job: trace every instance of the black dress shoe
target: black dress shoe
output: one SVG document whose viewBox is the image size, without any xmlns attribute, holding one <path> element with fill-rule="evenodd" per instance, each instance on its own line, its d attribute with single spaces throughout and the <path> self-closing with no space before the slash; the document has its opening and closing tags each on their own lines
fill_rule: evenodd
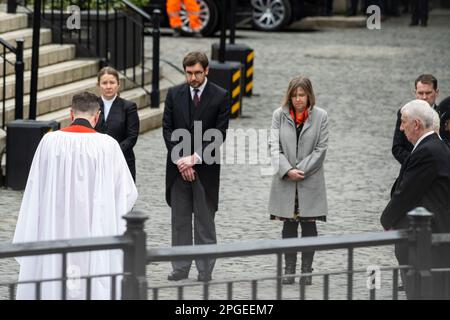
<svg viewBox="0 0 450 320">
<path fill-rule="evenodd" d="M 188 277 L 188 273 L 180 271 L 174 271 L 168 275 L 167 279 L 171 281 L 177 281 L 185 279 L 189 278 Z"/>
<path fill-rule="evenodd" d="M 207 282 L 212 280 L 212 278 L 210 274 L 209 275 L 203 274 L 199 274 L 197 280 L 203 282 Z"/>
</svg>

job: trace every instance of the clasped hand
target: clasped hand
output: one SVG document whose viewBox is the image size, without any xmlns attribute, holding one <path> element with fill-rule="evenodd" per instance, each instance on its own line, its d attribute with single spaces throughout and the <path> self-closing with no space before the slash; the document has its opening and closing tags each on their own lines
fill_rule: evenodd
<svg viewBox="0 0 450 320">
<path fill-rule="evenodd" d="M 296 169 L 290 169 L 287 174 L 289 180 L 298 181 L 300 181 L 304 179 L 305 178 L 305 174 L 303 171 Z"/>
<path fill-rule="evenodd" d="M 184 180 L 190 182 L 194 181 L 196 172 L 193 168 L 193 167 L 196 163 L 196 159 L 195 155 L 190 155 L 192 156 L 187 156 L 179 159 L 176 164 L 179 171 L 183 179 Z"/>
</svg>

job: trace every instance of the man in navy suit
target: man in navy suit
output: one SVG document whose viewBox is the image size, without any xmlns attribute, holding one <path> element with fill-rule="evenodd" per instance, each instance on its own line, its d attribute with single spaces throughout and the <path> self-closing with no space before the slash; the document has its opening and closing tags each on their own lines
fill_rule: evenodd
<svg viewBox="0 0 450 320">
<path fill-rule="evenodd" d="M 214 219 L 218 206 L 219 197 L 220 165 L 215 159 L 219 155 L 219 148 L 225 139 L 230 115 L 230 106 L 229 93 L 225 90 L 207 80 L 209 62 L 207 56 L 201 52 L 191 52 L 184 57 L 183 64 L 187 82 L 169 89 L 165 103 L 163 119 L 163 135 L 168 152 L 166 168 L 166 201 L 171 208 L 172 220 L 172 246 L 216 243 L 216 235 Z M 189 273 L 192 261 L 179 261 L 172 261 L 173 272 L 168 276 L 168 280 L 175 281 L 186 279 Z M 210 281 L 215 261 L 211 259 L 196 260 L 199 281 Z M 192 228 L 192 214 L 194 218 L 194 228 Z M 204 136 L 206 131 L 206 136 L 213 135 L 212 139 Z"/>
<path fill-rule="evenodd" d="M 435 110 L 441 115 L 440 109 L 438 105 L 436 105 L 436 100 L 439 94 L 438 83 L 437 79 L 433 75 L 429 74 L 421 74 L 415 81 L 415 91 L 414 92 L 416 99 L 424 100 Z M 397 116 L 397 120 L 393 138 L 392 153 L 396 160 L 401 164 L 403 163 L 410 153 L 413 147 L 406 137 L 404 132 L 400 130 L 401 120 L 401 113 L 398 109 Z"/>
<path fill-rule="evenodd" d="M 383 211 L 380 221 L 385 230 L 396 229 L 406 229 L 408 226 L 407 213 L 418 207 L 423 207 L 433 214 L 431 229 L 433 233 L 450 233 L 450 150 L 435 132 L 433 121 L 435 112 L 425 100 L 412 100 L 401 109 L 401 123 L 400 130 L 405 133 L 406 137 L 413 146 L 412 150 L 403 163 L 398 177 L 391 191 L 391 200 Z M 441 246 L 432 250 L 432 268 L 450 267 L 450 251 L 448 246 Z M 398 244 L 395 248 L 395 253 L 400 265 L 408 265 L 408 244 Z M 443 282 L 434 274 L 434 282 L 436 298 L 441 298 L 449 293 L 442 292 L 443 288 L 438 288 Z M 406 282 L 406 290 L 408 296 L 408 286 Z"/>
</svg>

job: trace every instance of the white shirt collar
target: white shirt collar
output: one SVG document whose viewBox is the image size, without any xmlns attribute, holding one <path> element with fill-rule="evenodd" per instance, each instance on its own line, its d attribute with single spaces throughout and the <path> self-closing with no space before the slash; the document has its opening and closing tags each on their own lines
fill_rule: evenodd
<svg viewBox="0 0 450 320">
<path fill-rule="evenodd" d="M 103 107 L 104 116 L 104 120 L 106 121 L 108 117 L 110 111 L 113 103 L 115 100 L 117 96 L 117 93 L 112 99 L 108 100 L 101 96 L 103 103 L 104 109 Z"/>
<path fill-rule="evenodd" d="M 109 103 L 107 104 L 112 104 L 116 98 L 117 97 L 117 93 L 113 98 L 109 100 L 107 99 L 103 96 L 101 96 L 101 98 L 104 104 Z"/>
<path fill-rule="evenodd" d="M 434 133 L 434 131 L 430 131 L 426 133 L 421 136 L 418 140 L 414 146 L 413 150 L 411 151 L 413 152 L 422 140 L 428 136 Z"/>
<path fill-rule="evenodd" d="M 208 80 L 207 79 L 205 76 L 205 81 L 203 83 L 200 87 L 196 88 L 197 89 L 199 90 L 198 94 L 199 98 L 201 97 L 202 93 L 203 92 Z M 190 86 L 191 99 L 192 98 L 193 100 L 195 92 L 194 91 L 195 88 L 194 88 Z"/>
</svg>

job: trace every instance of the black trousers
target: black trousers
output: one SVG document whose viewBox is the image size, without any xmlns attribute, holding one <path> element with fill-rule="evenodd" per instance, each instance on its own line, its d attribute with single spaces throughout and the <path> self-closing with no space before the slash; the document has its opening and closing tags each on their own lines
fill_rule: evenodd
<svg viewBox="0 0 450 320">
<path fill-rule="evenodd" d="M 293 221 L 284 221 L 282 232 L 282 239 L 289 238 L 294 238 L 298 237 L 298 227 L 300 223 L 301 229 L 301 237 L 308 237 L 317 236 L 317 227 L 315 221 L 304 221 L 299 222 Z M 310 263 L 311 263 L 314 256 L 314 251 L 308 252 L 302 252 L 302 264 L 307 263 L 310 267 Z M 294 263 L 296 262 L 297 253 L 285 253 L 285 259 Z"/>
<path fill-rule="evenodd" d="M 213 244 L 217 243 L 216 236 L 215 221 L 214 223 L 215 213 L 214 204 L 207 196 L 204 187 L 198 178 L 193 182 L 184 181 L 179 175 L 171 188 L 172 236 L 172 246 L 188 245 Z M 211 275 L 215 264 L 215 259 L 203 259 L 195 261 L 199 274 L 206 275 Z M 172 262 L 173 270 L 182 272 L 189 273 L 191 267 L 192 261 L 188 260 L 177 260 Z"/>
<path fill-rule="evenodd" d="M 416 23 L 420 22 L 427 23 L 428 19 L 428 0 L 412 0 L 411 2 L 412 14 L 412 18 L 411 23 Z"/>
</svg>

